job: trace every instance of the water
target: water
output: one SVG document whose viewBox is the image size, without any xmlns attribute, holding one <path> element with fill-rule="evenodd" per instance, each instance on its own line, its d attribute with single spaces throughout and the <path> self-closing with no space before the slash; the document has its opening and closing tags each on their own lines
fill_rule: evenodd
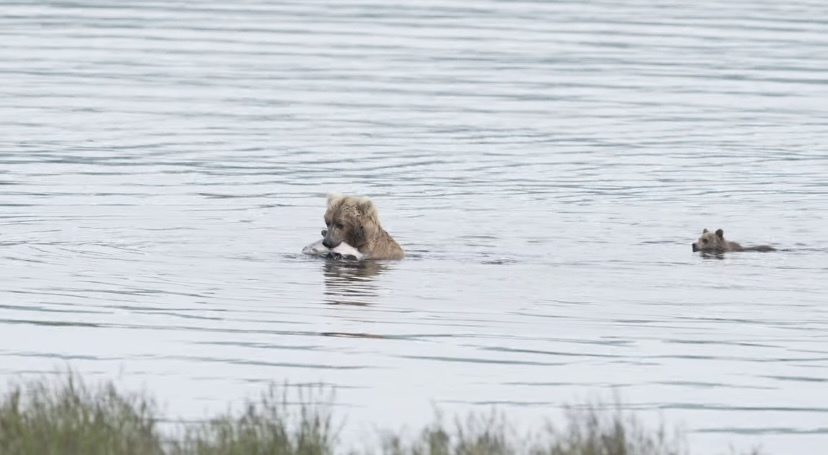
<svg viewBox="0 0 828 455">
<path fill-rule="evenodd" d="M 826 304 L 828 172 L 828 8 L 821 2 L 560 2 L 295 2 L 77 2 L 6 2 L 0 15 L 0 370 L 6 379 L 69 365 L 92 377 L 118 378 L 127 387 L 145 387 L 161 398 L 175 417 L 193 418 L 222 409 L 262 389 L 267 381 L 322 382 L 338 387 L 337 400 L 353 434 L 368 428 L 414 426 L 430 420 L 433 405 L 451 411 L 484 410 L 494 404 L 528 427 L 541 415 L 557 416 L 564 405 L 616 393 L 645 420 L 682 424 L 698 452 L 761 444 L 771 453 L 817 454 L 828 442 L 828 308 Z M 301 256 L 301 247 L 318 239 L 327 191 L 371 195 L 383 222 L 410 255 L 405 261 L 355 269 Z M 731 241 L 772 244 L 785 251 L 705 259 L 691 252 L 690 243 L 705 229 L 723 228 Z"/>
</svg>

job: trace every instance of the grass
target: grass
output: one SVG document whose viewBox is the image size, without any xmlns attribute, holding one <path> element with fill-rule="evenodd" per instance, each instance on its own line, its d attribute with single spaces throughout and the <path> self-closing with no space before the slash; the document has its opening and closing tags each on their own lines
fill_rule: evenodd
<svg viewBox="0 0 828 455">
<path fill-rule="evenodd" d="M 689 453 L 678 436 L 669 438 L 663 428 L 647 429 L 633 416 L 625 415 L 617 406 L 613 412 L 601 411 L 598 405 L 568 412 L 565 426 L 558 428 L 548 426 L 535 435 L 521 435 L 510 426 L 505 416 L 495 413 L 483 416 L 473 415 L 448 427 L 441 416 L 410 438 L 393 432 L 381 433 L 374 447 L 355 449 L 345 448 L 338 440 L 333 417 L 327 406 L 311 398 L 321 395 L 313 390 L 309 396 L 300 396 L 299 404 L 292 404 L 287 395 L 272 387 L 256 399 L 248 401 L 241 412 L 227 412 L 200 423 L 179 426 L 171 431 L 160 431 L 158 424 L 160 418 L 155 401 L 143 394 L 132 394 L 119 391 L 112 383 L 90 386 L 72 373 L 53 379 L 42 379 L 11 385 L 0 397 L 0 455 L 340 455 L 681 455 Z"/>
<path fill-rule="evenodd" d="M 212 419 L 205 423 L 185 428 L 181 437 L 170 442 L 168 453 L 172 455 L 332 455 L 334 452 L 336 432 L 332 425 L 332 417 L 325 406 L 300 396 L 298 409 L 289 405 L 290 400 L 286 393 L 278 394 L 276 388 L 272 386 L 267 392 L 261 395 L 257 401 L 248 401 L 241 415 L 227 413 Z M 310 399 L 316 396 L 312 391 Z"/>
<path fill-rule="evenodd" d="M 140 395 L 131 395 L 118 391 L 111 383 L 97 387 L 88 387 L 73 374 L 55 382 L 40 380 L 21 385 L 15 385 L 0 398 L 0 455 L 55 455 L 74 454 L 95 455 L 99 454 L 152 455 L 163 453 L 156 424 L 156 411 L 153 402 Z"/>
<path fill-rule="evenodd" d="M 679 436 L 669 438 L 663 427 L 653 430 L 644 429 L 637 419 L 624 415 L 617 406 L 613 412 L 599 411 L 599 404 L 579 410 L 570 409 L 567 415 L 567 423 L 562 429 L 547 425 L 544 431 L 536 435 L 520 435 L 510 427 L 505 416 L 495 413 L 482 416 L 469 416 L 466 420 L 455 422 L 453 431 L 439 420 L 435 423 L 421 431 L 418 437 L 406 443 L 398 435 L 388 434 L 384 441 L 384 455 L 512 455 L 516 454 L 539 455 L 682 455 L 687 453 Z"/>
</svg>

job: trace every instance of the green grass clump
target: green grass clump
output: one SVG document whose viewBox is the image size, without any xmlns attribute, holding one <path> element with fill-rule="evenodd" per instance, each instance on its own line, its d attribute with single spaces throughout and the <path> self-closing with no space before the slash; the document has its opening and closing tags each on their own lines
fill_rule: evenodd
<svg viewBox="0 0 828 455">
<path fill-rule="evenodd" d="M 156 427 L 154 403 L 142 396 L 118 392 L 112 383 L 97 387 L 89 387 L 72 374 L 63 380 L 55 382 L 44 380 L 38 380 L 22 385 L 13 385 L 0 399 L 0 455 L 63 455 L 67 454 L 90 455 L 154 455 L 163 453 Z"/>
<path fill-rule="evenodd" d="M 507 424 L 500 414 L 493 414 L 485 416 L 471 415 L 464 421 L 456 421 L 453 429 L 446 426 L 440 415 L 435 422 L 421 430 L 416 437 L 407 439 L 397 433 L 385 433 L 382 442 L 382 455 L 475 455 L 479 454 L 496 455 L 511 455 L 526 452 L 517 445 Z"/>
<path fill-rule="evenodd" d="M 453 426 L 447 426 L 439 416 L 435 422 L 423 429 L 414 438 L 404 438 L 398 433 L 387 433 L 383 436 L 380 454 L 385 455 L 684 455 L 690 453 L 680 434 L 669 435 L 663 425 L 655 429 L 645 428 L 635 416 L 623 413 L 619 404 L 609 411 L 599 403 L 578 409 L 570 408 L 566 416 L 566 425 L 559 428 L 548 424 L 541 433 L 533 434 L 521 434 L 511 427 L 506 417 L 500 414 L 472 415 L 465 420 L 456 420 Z M 759 451 L 755 448 L 749 455 L 760 455 Z"/>
<path fill-rule="evenodd" d="M 238 416 L 228 413 L 202 424 L 188 427 L 181 438 L 171 443 L 170 455 L 330 455 L 334 454 L 335 433 L 332 427 L 332 419 L 325 406 L 301 399 L 298 411 L 288 405 L 289 397 L 285 394 L 279 395 L 276 388 L 272 387 L 256 401 L 248 401 L 242 414 Z"/>
<path fill-rule="evenodd" d="M 670 437 L 663 426 L 656 429 L 645 429 L 634 416 L 624 414 L 618 405 L 614 412 L 600 412 L 598 405 L 578 411 L 570 410 L 567 426 L 561 430 L 550 428 L 549 443 L 542 443 L 533 451 L 533 455 L 680 455 L 688 453 L 679 436 Z"/>
<path fill-rule="evenodd" d="M 418 437 L 405 442 L 399 435 L 391 434 L 384 438 L 383 455 L 513 455 L 517 454 L 538 455 L 682 455 L 687 453 L 678 437 L 670 440 L 663 428 L 653 431 L 646 431 L 635 418 L 626 416 L 617 408 L 614 414 L 600 411 L 598 407 L 588 407 L 582 411 L 569 411 L 566 428 L 559 430 L 549 425 L 541 435 L 522 435 L 511 429 L 505 417 L 495 414 L 484 416 L 471 416 L 465 421 L 456 422 L 453 431 L 445 426 L 441 420 L 421 431 Z"/>
<path fill-rule="evenodd" d="M 273 387 L 256 399 L 248 401 L 240 413 L 227 412 L 200 423 L 180 425 L 162 433 L 157 424 L 160 420 L 154 401 L 141 394 L 126 394 L 110 383 L 90 387 L 74 374 L 60 376 L 55 380 L 40 379 L 9 387 L 0 397 L 0 455 L 374 455 L 684 455 L 689 453 L 678 436 L 669 438 L 663 428 L 647 429 L 633 416 L 623 414 L 618 406 L 611 412 L 599 406 L 590 406 L 567 414 L 566 425 L 559 428 L 548 426 L 540 433 L 523 435 L 511 428 L 507 419 L 497 412 L 482 417 L 473 415 L 450 426 L 445 425 L 441 417 L 409 438 L 393 432 L 382 433 L 375 446 L 355 450 L 339 444 L 328 405 L 311 399 L 319 394 L 314 391 L 307 400 L 300 394 L 299 403 L 292 403 L 286 394 Z"/>
</svg>

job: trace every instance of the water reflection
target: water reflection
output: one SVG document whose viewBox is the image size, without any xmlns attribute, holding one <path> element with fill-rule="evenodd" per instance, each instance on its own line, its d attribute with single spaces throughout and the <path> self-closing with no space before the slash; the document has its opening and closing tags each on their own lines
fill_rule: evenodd
<svg viewBox="0 0 828 455">
<path fill-rule="evenodd" d="M 323 267 L 325 280 L 325 303 L 336 305 L 345 305 L 368 306 L 376 303 L 379 296 L 379 289 L 375 279 L 389 269 L 390 265 L 373 261 L 348 262 L 346 261 L 326 260 Z"/>
</svg>

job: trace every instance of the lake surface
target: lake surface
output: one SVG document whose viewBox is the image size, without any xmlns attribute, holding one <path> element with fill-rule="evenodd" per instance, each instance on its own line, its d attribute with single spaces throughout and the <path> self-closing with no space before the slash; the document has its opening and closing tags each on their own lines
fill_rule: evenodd
<svg viewBox="0 0 828 455">
<path fill-rule="evenodd" d="M 828 5 L 819 1 L 770 2 L 419 2 L 109 1 L 4 2 L 0 16 L 0 371 L 4 380 L 69 366 L 94 378 L 117 378 L 129 389 L 145 387 L 165 402 L 171 416 L 194 419 L 260 392 L 269 381 L 334 385 L 351 435 L 373 428 L 413 427 L 431 420 L 434 405 L 447 411 L 488 410 L 494 404 L 527 428 L 538 427 L 537 416 L 559 416 L 563 406 L 614 394 L 646 421 L 682 425 L 697 454 L 759 444 L 774 454 L 818 454 L 828 443 L 828 76 Z M 303 246 L 319 239 L 327 191 L 369 195 L 379 208 L 382 222 L 410 255 L 403 261 L 355 269 L 300 255 Z M 780 247 L 777 253 L 744 253 L 711 260 L 690 251 L 702 229 L 723 228 L 730 240 Z"/>
</svg>

